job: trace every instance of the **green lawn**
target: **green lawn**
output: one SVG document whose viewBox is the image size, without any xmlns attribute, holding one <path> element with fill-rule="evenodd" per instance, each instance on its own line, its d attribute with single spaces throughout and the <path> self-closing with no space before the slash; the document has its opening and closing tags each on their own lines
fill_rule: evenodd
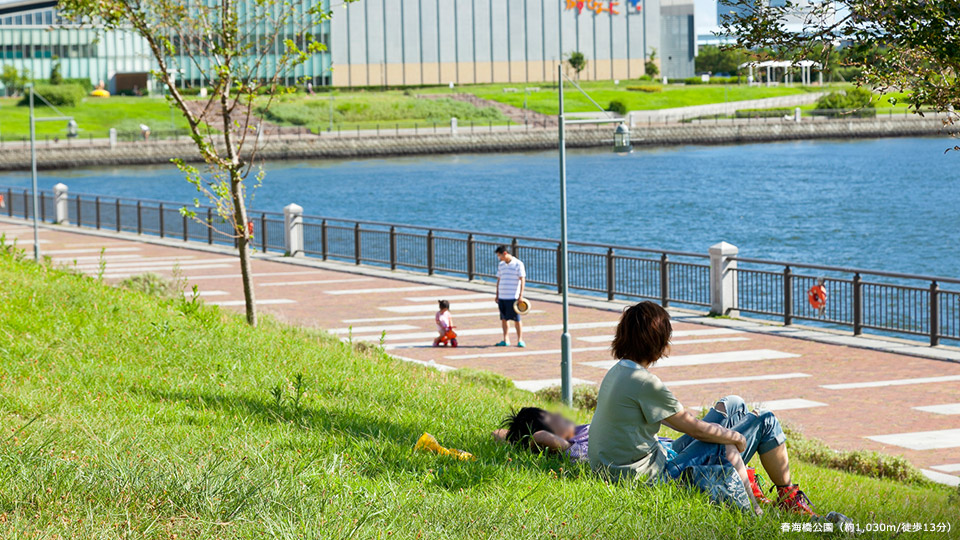
<svg viewBox="0 0 960 540">
<path fill-rule="evenodd" d="M 149 97 L 130 97 L 117 96 L 104 99 L 88 97 L 76 107 L 57 107 L 64 115 L 73 116 L 79 127 L 79 137 L 84 138 L 91 136 L 95 138 L 108 137 L 110 127 L 123 132 L 140 133 L 140 123 L 146 124 L 156 133 L 176 128 L 182 130 L 187 128 L 187 124 L 180 114 L 172 109 L 164 99 Z M 29 136 L 29 107 L 18 106 L 19 98 L 0 98 L 0 133 L 4 140 L 17 139 Z M 36 127 L 38 139 L 58 137 L 62 139 L 66 137 L 66 121 L 38 122 Z M 49 107 L 36 107 L 37 117 L 50 116 L 59 116 Z"/>
<path fill-rule="evenodd" d="M 620 81 L 619 86 L 610 81 L 584 82 L 579 85 L 601 106 L 605 109 L 613 99 L 622 101 L 628 110 L 649 110 L 757 99 L 822 91 L 820 87 L 783 86 L 767 87 L 740 85 L 661 85 L 647 81 Z M 539 90 L 527 94 L 527 106 L 534 111 L 555 116 L 558 112 L 557 94 L 555 86 L 548 85 L 499 84 L 458 87 L 455 91 L 468 92 L 483 98 L 497 101 L 520 107 L 524 106 L 525 88 L 539 86 Z M 593 112 L 598 110 L 584 95 L 568 84 L 564 94 L 566 112 Z M 631 86 L 655 87 L 661 88 L 661 92 L 647 92 L 626 90 Z M 504 92 L 505 88 L 515 88 L 518 92 Z M 435 91 L 450 91 L 445 87 Z"/>
<path fill-rule="evenodd" d="M 238 317 L 185 298 L 166 300 L 136 292 L 107 287 L 96 280 L 16 260 L 6 249 L 0 252 L 0 410 L 5 435 L 0 440 L 0 538 L 290 539 L 299 538 L 751 538 L 798 537 L 780 533 L 781 522 L 800 522 L 800 518 L 770 510 L 761 520 L 709 504 L 704 496 L 671 485 L 654 488 L 606 484 L 582 466 L 493 443 L 488 433 L 511 408 L 540 402 L 499 377 L 475 372 L 445 374 L 393 360 L 374 349 L 358 350 L 320 332 L 286 326 L 269 320 L 253 331 Z M 950 522 L 956 531 L 959 502 L 955 488 L 873 479 L 816 467 L 795 459 L 795 477 L 822 511 L 838 510 L 861 522 Z M 433 433 L 442 444 L 472 451 L 479 459 L 469 463 L 411 451 L 423 431 Z M 888 532 L 863 538 L 890 538 Z"/>
</svg>

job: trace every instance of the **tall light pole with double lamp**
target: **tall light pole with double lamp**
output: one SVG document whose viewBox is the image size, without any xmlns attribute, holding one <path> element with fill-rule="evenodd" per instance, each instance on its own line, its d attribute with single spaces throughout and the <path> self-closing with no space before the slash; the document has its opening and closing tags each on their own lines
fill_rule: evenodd
<svg viewBox="0 0 960 540">
<path fill-rule="evenodd" d="M 36 136 L 36 123 L 48 121 L 67 121 L 68 137 L 76 136 L 77 125 L 72 116 L 66 116 L 61 113 L 41 95 L 36 93 L 32 82 L 25 85 L 29 90 L 29 120 L 31 163 L 32 203 L 34 242 L 34 260 L 40 262 L 39 217 L 39 199 L 37 175 Z M 34 111 L 34 100 L 35 96 L 40 98 L 44 103 L 62 116 L 46 117 L 36 118 Z"/>
<path fill-rule="evenodd" d="M 600 119 L 566 120 L 564 108 L 564 82 L 565 78 L 601 111 L 609 114 L 586 93 L 577 83 L 565 76 L 563 69 L 563 34 L 562 30 L 564 2 L 558 0 L 558 91 L 559 109 L 558 118 L 560 197 L 560 266 L 557 270 L 562 296 L 561 373 L 561 393 L 563 402 L 571 407 L 573 399 L 572 378 L 572 340 L 569 330 L 569 282 L 567 208 L 567 191 L 565 137 L 565 126 L 573 124 L 593 124 L 618 123 L 614 135 L 614 151 L 618 153 L 629 153 L 631 149 L 629 130 L 620 118 L 613 117 Z"/>
</svg>

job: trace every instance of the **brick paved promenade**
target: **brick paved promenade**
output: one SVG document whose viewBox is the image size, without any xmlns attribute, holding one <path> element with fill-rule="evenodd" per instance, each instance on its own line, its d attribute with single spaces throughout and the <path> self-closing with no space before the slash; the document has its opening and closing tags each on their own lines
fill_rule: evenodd
<svg viewBox="0 0 960 540">
<path fill-rule="evenodd" d="M 960 354 L 951 349 L 914 346 L 725 320 L 710 320 L 688 312 L 672 311 L 675 322 L 671 356 L 652 369 L 688 407 L 710 405 L 716 398 L 733 392 L 773 410 L 785 421 L 839 449 L 868 449 L 903 455 L 936 480 L 955 485 L 960 481 L 960 360 Z M 526 349 L 494 347 L 501 335 L 491 285 L 310 260 L 265 256 L 253 262 L 259 309 L 291 323 L 324 328 L 343 337 L 378 342 L 385 330 L 385 346 L 391 354 L 409 360 L 434 364 L 439 369 L 468 367 L 493 371 L 513 379 L 518 387 L 533 390 L 559 384 L 560 307 L 557 296 L 546 292 L 530 294 L 535 310 L 524 319 Z M 180 241 L 139 242 L 134 238 L 92 234 L 67 228 L 41 230 L 41 248 L 57 262 L 95 275 L 98 270 L 101 247 L 105 247 L 105 279 L 112 282 L 147 271 L 170 277 L 175 264 L 191 286 L 196 284 L 206 302 L 241 311 L 243 306 L 237 258 L 215 248 L 189 249 Z M 612 362 L 607 349 L 623 303 L 581 299 L 571 309 L 575 377 L 579 383 L 598 383 Z M 434 348 L 436 299 L 448 298 L 460 337 L 459 348 Z M 31 253 L 32 233 L 22 221 L 0 221 L 0 231 Z M 935 359 L 865 348 L 878 343 L 882 347 L 941 357 Z M 795 334 L 814 339 L 799 339 L 784 334 Z"/>
</svg>

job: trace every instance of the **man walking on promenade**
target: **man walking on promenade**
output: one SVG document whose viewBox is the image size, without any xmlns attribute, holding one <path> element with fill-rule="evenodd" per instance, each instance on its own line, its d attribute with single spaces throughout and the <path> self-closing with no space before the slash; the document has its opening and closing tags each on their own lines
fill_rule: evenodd
<svg viewBox="0 0 960 540">
<path fill-rule="evenodd" d="M 515 303 L 523 298 L 526 274 L 523 262 L 511 255 L 506 246 L 501 245 L 497 247 L 495 251 L 500 261 L 498 266 L 497 277 L 497 292 L 496 301 L 498 305 L 504 339 L 495 346 L 509 346 L 508 335 L 508 321 L 514 321 L 517 335 L 517 347 L 525 347 L 522 337 L 522 325 L 520 315 L 516 312 Z"/>
</svg>

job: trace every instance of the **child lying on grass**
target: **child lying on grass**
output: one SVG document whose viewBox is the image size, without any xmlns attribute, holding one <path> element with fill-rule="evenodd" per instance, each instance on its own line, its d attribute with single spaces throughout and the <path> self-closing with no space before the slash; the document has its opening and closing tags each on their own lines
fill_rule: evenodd
<svg viewBox="0 0 960 540">
<path fill-rule="evenodd" d="M 578 425 L 558 413 L 550 413 L 537 407 L 525 407 L 505 418 L 500 429 L 494 430 L 493 435 L 497 440 L 518 444 L 527 444 L 532 450 L 562 453 L 574 461 L 587 460 L 588 446 L 589 424 Z"/>
</svg>

